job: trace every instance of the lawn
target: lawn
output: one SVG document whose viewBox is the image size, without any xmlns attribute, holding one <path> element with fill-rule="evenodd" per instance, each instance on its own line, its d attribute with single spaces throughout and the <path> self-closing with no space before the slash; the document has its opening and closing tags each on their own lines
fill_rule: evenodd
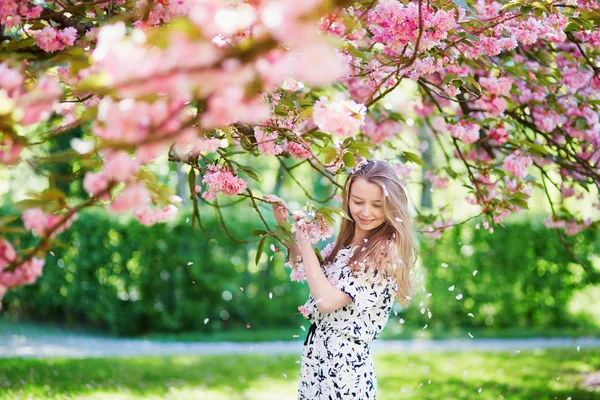
<svg viewBox="0 0 600 400">
<path fill-rule="evenodd" d="M 233 356 L 188 356 L 90 359 L 3 359 L 0 364 L 0 399 L 68 399 L 231 399 L 295 399 L 299 370 L 299 356 L 290 355 L 272 356 L 249 354 Z M 423 354 L 378 354 L 375 359 L 379 385 L 378 399 L 528 399 L 599 399 L 600 393 L 581 386 L 585 375 L 600 370 L 600 349 L 563 349 L 514 352 L 429 353 Z"/>
</svg>

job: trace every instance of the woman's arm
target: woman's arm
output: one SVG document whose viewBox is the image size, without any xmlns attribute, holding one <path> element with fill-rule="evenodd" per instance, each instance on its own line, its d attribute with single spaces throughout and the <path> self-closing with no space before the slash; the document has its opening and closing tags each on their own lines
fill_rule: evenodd
<svg viewBox="0 0 600 400">
<path fill-rule="evenodd" d="M 301 238 L 297 238 L 298 249 L 303 260 L 304 269 L 307 280 L 312 296 L 315 298 L 318 311 L 322 313 L 327 313 L 338 309 L 352 302 L 352 300 L 347 294 L 331 285 L 327 279 L 321 267 L 318 259 L 314 251 L 310 242 Z"/>
</svg>

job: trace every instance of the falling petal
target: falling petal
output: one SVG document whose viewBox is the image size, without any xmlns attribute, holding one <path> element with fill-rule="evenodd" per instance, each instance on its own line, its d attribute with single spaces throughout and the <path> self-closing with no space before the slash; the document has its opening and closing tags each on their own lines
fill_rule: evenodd
<svg viewBox="0 0 600 400">
<path fill-rule="evenodd" d="M 469 331 L 468 333 L 469 337 L 473 338 L 473 336 Z"/>
<path fill-rule="evenodd" d="M 473 318 L 474 318 L 474 317 L 473 313 L 468 313 L 467 315 Z"/>
<path fill-rule="evenodd" d="M 520 350 L 516 350 L 516 353 L 519 354 L 520 354 Z"/>
<path fill-rule="evenodd" d="M 188 266 L 193 265 L 193 262 L 188 262 L 187 264 Z"/>
<path fill-rule="evenodd" d="M 287 375 L 284 373 L 282 374 L 285 379 L 287 379 Z"/>
<path fill-rule="evenodd" d="M 580 346 L 577 346 L 577 352 L 581 351 L 580 350 Z"/>
<path fill-rule="evenodd" d="M 473 276 L 477 276 L 476 275 L 478 271 L 479 270 L 474 270 L 473 272 Z"/>
<path fill-rule="evenodd" d="M 50 254 L 53 256 L 55 256 L 54 252 L 50 251 Z"/>
<path fill-rule="evenodd" d="M 457 295 L 456 298 L 457 300 L 461 300 L 463 297 L 463 295 L 461 294 Z"/>
<path fill-rule="evenodd" d="M 299 335 L 295 334 L 291 337 L 295 338 L 299 338 Z"/>
<path fill-rule="evenodd" d="M 195 281 L 192 281 L 193 284 L 195 284 Z"/>
<path fill-rule="evenodd" d="M 423 383 L 420 383 L 418 386 L 418 388 L 421 388 L 423 385 Z"/>
<path fill-rule="evenodd" d="M 239 287 L 240 291 L 242 291 L 243 293 L 244 289 L 243 287 Z"/>
<path fill-rule="evenodd" d="M 428 318 L 431 319 L 432 315 L 431 311 L 429 309 L 428 311 Z"/>
<path fill-rule="evenodd" d="M 448 266 L 448 264 L 444 263 L 443 263 L 440 265 L 444 268 L 447 268 Z"/>
<path fill-rule="evenodd" d="M 306 331 L 306 328 L 304 326 L 300 326 L 300 328 L 304 331 Z"/>
<path fill-rule="evenodd" d="M 420 309 L 422 310 L 420 310 L 421 314 L 424 314 L 425 312 L 425 308 L 424 307 Z"/>
<path fill-rule="evenodd" d="M 271 291 L 269 294 L 269 298 L 272 299 L 273 297 L 273 295 Z"/>
<path fill-rule="evenodd" d="M 426 325 L 421 329 L 425 330 L 428 326 L 428 324 L 424 324 Z"/>
<path fill-rule="evenodd" d="M 399 322 L 400 324 L 404 324 L 405 320 L 401 318 L 400 318 Z"/>
<path fill-rule="evenodd" d="M 186 223 L 190 222 L 189 221 L 189 218 L 186 218 Z"/>
<path fill-rule="evenodd" d="M 270 247 L 271 251 L 275 252 L 273 251 L 275 251 L 275 247 L 274 244 L 270 244 Z"/>
<path fill-rule="evenodd" d="M 479 388 L 478 391 L 480 394 L 482 392 L 482 388 Z"/>
<path fill-rule="evenodd" d="M 246 327 L 249 328 L 247 329 L 251 328 L 251 326 L 248 322 Z"/>
<path fill-rule="evenodd" d="M 463 371 L 464 375 L 464 376 L 468 376 L 468 375 L 466 370 Z"/>
<path fill-rule="evenodd" d="M 432 293 L 428 293 L 426 296 L 426 298 L 428 298 L 432 296 Z"/>
<path fill-rule="evenodd" d="M 455 287 L 455 285 L 453 285 L 449 287 L 448 290 L 450 291 L 454 291 Z"/>
<path fill-rule="evenodd" d="M 204 324 L 207 324 L 209 322 L 209 318 L 205 318 L 204 320 Z"/>
</svg>

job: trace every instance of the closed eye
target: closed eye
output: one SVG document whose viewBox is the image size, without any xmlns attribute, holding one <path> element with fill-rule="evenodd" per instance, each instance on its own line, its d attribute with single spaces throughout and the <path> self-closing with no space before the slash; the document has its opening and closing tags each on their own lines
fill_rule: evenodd
<svg viewBox="0 0 600 400">
<path fill-rule="evenodd" d="M 364 202 L 359 202 L 355 201 L 353 202 L 357 205 L 362 205 L 363 203 Z M 373 205 L 377 208 L 381 208 L 381 205 Z"/>
</svg>

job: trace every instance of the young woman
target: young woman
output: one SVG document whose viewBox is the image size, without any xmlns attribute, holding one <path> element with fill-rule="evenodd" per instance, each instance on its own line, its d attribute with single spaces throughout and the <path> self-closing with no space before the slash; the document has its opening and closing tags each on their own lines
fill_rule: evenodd
<svg viewBox="0 0 600 400">
<path fill-rule="evenodd" d="M 303 267 L 310 290 L 309 298 L 301 310 L 312 323 L 304 343 L 298 399 L 376 399 L 377 382 L 369 345 L 379 336 L 387 321 L 396 297 L 404 306 L 409 302 L 412 291 L 411 271 L 415 265 L 417 250 L 411 234 L 412 230 L 406 193 L 392 167 L 384 161 L 364 161 L 350 174 L 344 186 L 342 207 L 352 220 L 343 219 L 337 240 L 322 251 L 324 262 L 321 266 L 309 240 L 297 235 L 295 244 L 288 252 L 290 262 Z M 264 198 L 273 203 L 274 214 L 278 222 L 288 219 L 289 213 L 286 203 L 278 196 L 268 195 Z"/>
</svg>

